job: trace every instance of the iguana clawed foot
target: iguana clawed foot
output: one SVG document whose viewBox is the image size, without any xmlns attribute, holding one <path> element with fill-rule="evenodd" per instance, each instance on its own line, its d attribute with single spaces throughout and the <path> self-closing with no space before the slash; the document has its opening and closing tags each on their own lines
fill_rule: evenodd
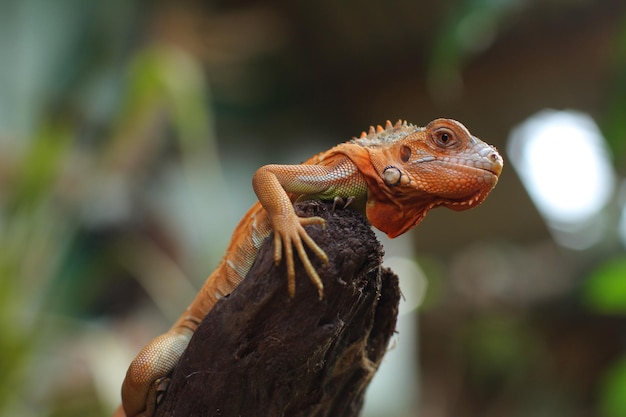
<svg viewBox="0 0 626 417">
<path fill-rule="evenodd" d="M 326 254 L 308 234 L 305 230 L 303 226 L 315 224 L 325 226 L 325 220 L 319 217 L 298 217 L 294 212 L 295 221 L 287 222 L 286 221 L 274 226 L 274 237 L 275 247 L 274 260 L 277 265 L 281 262 L 284 249 L 287 271 L 288 291 L 291 298 L 295 297 L 295 268 L 293 254 L 293 248 L 295 248 L 309 278 L 318 290 L 319 298 L 322 299 L 323 295 L 324 286 L 316 270 L 313 266 L 304 248 L 304 243 L 324 264 L 328 264 L 328 258 Z M 350 196 L 345 199 L 337 195 L 333 200 L 332 210 L 334 211 L 339 204 L 344 209 L 356 200 L 356 196 Z M 284 225 L 291 224 L 291 228 Z"/>
<path fill-rule="evenodd" d="M 146 399 L 146 407 L 145 416 L 151 416 L 154 414 L 156 407 L 161 401 L 168 387 L 171 380 L 169 377 L 164 377 L 158 379 L 152 383 Z"/>
<path fill-rule="evenodd" d="M 347 197 L 345 201 L 342 197 L 338 196 L 336 196 L 335 198 L 334 196 L 332 209 L 333 213 L 338 205 L 342 205 L 342 208 L 345 209 L 356 200 L 356 196 L 351 196 Z"/>
<path fill-rule="evenodd" d="M 323 284 L 311 262 L 305 250 L 304 243 L 324 264 L 328 264 L 328 258 L 326 254 L 305 231 L 304 226 L 309 225 L 320 225 L 325 226 L 325 220 L 319 217 L 299 217 L 293 212 L 293 217 L 288 221 L 284 220 L 277 223 L 274 227 L 274 260 L 277 266 L 281 262 L 283 255 L 283 246 L 287 272 L 288 293 L 292 299 L 295 295 L 295 271 L 293 250 L 295 249 L 312 283 L 316 286 L 320 299 L 323 298 L 323 292 L 324 288 Z"/>
</svg>

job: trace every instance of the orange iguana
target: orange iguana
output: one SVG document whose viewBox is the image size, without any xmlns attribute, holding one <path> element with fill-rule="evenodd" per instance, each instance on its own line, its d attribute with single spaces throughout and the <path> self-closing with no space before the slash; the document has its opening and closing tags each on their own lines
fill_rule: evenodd
<svg viewBox="0 0 626 417">
<path fill-rule="evenodd" d="M 224 258 L 202 287 L 193 302 L 167 333 L 157 337 L 141 350 L 130 366 L 122 387 L 122 406 L 116 411 L 117 416 L 151 416 L 155 410 L 157 389 L 166 380 L 181 356 L 198 325 L 219 299 L 231 293 L 246 276 L 264 239 L 274 233 L 274 259 L 277 264 L 285 259 L 287 270 L 287 289 L 290 296 L 295 293 L 294 249 L 321 298 L 323 294 L 323 284 L 311 263 L 305 247 L 322 261 L 327 262 L 326 253 L 309 237 L 303 225 L 325 225 L 320 217 L 301 218 L 294 213 L 293 202 L 304 199 L 343 200 L 366 215 L 371 224 L 394 238 L 418 224 L 430 209 L 441 206 L 464 211 L 480 204 L 496 184 L 504 163 L 496 149 L 473 136 L 461 123 L 448 119 L 436 119 L 423 128 L 402 122 L 369 128 L 369 132 L 317 155 L 300 165 L 268 165 L 260 168 L 253 176 L 253 188 L 259 200 L 247 213 L 236 228 Z"/>
</svg>

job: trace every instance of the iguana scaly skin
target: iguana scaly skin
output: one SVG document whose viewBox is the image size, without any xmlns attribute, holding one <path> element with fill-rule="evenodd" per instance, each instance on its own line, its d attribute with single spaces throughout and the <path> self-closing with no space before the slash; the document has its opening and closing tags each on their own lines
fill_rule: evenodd
<svg viewBox="0 0 626 417">
<path fill-rule="evenodd" d="M 317 289 L 320 299 L 323 295 L 323 285 L 304 248 L 326 263 L 326 254 L 308 235 L 303 225 L 325 225 L 320 217 L 301 218 L 294 213 L 293 202 L 305 199 L 348 200 L 353 207 L 366 215 L 371 224 L 393 238 L 416 226 L 432 208 L 442 206 L 457 210 L 465 210 L 479 205 L 496 184 L 504 163 L 496 149 L 475 137 L 459 122 L 448 119 L 436 119 L 423 128 L 400 121 L 394 125 L 389 122 L 384 126 L 370 127 L 369 132 L 317 155 L 300 165 L 268 165 L 258 169 L 253 178 L 253 188 L 259 200 L 247 213 L 236 227 L 224 258 L 202 287 L 193 302 L 167 333 L 157 337 L 140 352 L 130 365 L 122 389 L 123 408 L 116 413 L 120 416 L 152 416 L 156 403 L 157 388 L 171 373 L 200 322 L 219 299 L 231 293 L 246 276 L 264 239 L 274 232 L 274 259 L 277 264 L 285 259 L 287 270 L 287 290 L 291 297 L 295 291 L 294 250 L 304 266 L 310 279 Z"/>
</svg>

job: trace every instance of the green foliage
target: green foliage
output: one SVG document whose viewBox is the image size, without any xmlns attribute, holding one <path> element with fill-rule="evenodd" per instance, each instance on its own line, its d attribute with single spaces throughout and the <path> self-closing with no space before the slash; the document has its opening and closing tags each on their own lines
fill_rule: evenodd
<svg viewBox="0 0 626 417">
<path fill-rule="evenodd" d="M 623 117 L 626 112 L 626 96 L 623 91 L 626 91 L 626 20 L 623 21 L 621 31 L 615 38 L 614 44 L 612 48 L 614 61 L 613 70 L 613 84 L 611 100 L 604 119 L 603 128 L 604 134 L 611 149 L 617 161 L 618 165 L 623 166 L 626 162 L 626 118 Z"/>
<path fill-rule="evenodd" d="M 607 417 L 621 417 L 626 415 L 626 355 L 611 367 L 605 376 L 602 386 L 601 397 L 601 404 L 600 402 L 602 416 Z"/>
<path fill-rule="evenodd" d="M 626 257 L 621 257 L 604 263 L 591 274 L 585 283 L 583 294 L 583 300 L 588 309 L 601 314 L 620 315 L 626 315 Z M 626 355 L 611 364 L 608 368 L 601 384 L 599 404 L 601 415 L 605 417 L 620 417 L 626 415 Z"/>
<path fill-rule="evenodd" d="M 490 0 L 458 0 L 456 4 L 442 20 L 439 32 L 433 46 L 429 66 L 429 82 L 433 91 L 437 91 L 446 95 L 454 95 L 459 93 L 458 89 L 461 87 L 461 73 L 468 60 L 475 55 L 489 47 L 491 43 L 495 40 L 500 23 L 516 6 L 518 2 L 511 0 L 498 1 Z"/>
<path fill-rule="evenodd" d="M 167 139 L 178 140 L 179 162 L 187 166 L 209 165 L 213 179 L 219 177 L 205 78 L 197 62 L 183 51 L 169 46 L 150 46 L 132 49 L 128 43 L 138 16 L 145 13 L 137 3 L 121 1 L 103 2 L 68 0 L 57 2 L 26 0 L 18 5 L 0 8 L 0 53 L 7 58 L 0 63 L 0 161 L 0 361 L 0 415 L 104 415 L 112 405 L 105 401 L 100 387 L 88 379 L 91 368 L 82 373 L 67 369 L 74 359 L 66 354 L 69 347 L 80 352 L 81 334 L 86 331 L 85 310 L 109 282 L 107 272 L 101 265 L 104 255 L 122 252 L 111 250 L 111 241 L 99 242 L 95 250 L 80 239 L 85 228 L 84 217 L 93 206 L 104 210 L 121 197 L 107 192 L 111 177 L 122 183 L 126 198 L 141 181 L 147 164 L 162 161 Z M 132 249 L 123 252 L 128 257 L 136 256 Z M 106 258 L 112 264 L 121 260 Z"/>
<path fill-rule="evenodd" d="M 467 347 L 468 363 L 472 364 L 472 374 L 479 380 L 487 381 L 494 378 L 506 381 L 514 378 L 524 371 L 528 361 L 533 360 L 533 339 L 524 326 L 523 322 L 513 317 L 505 315 L 497 316 L 487 316 L 475 319 L 465 328 L 463 345 Z"/>
<path fill-rule="evenodd" d="M 583 295 L 583 299 L 586 305 L 592 310 L 600 313 L 609 314 L 626 314 L 626 257 L 612 260 L 605 263 L 592 273 L 585 284 Z"/>
<path fill-rule="evenodd" d="M 33 209 L 44 199 L 48 196 L 58 178 L 63 160 L 67 153 L 73 136 L 67 123 L 59 122 L 50 122 L 43 125 L 33 139 L 29 148 L 20 163 L 19 170 L 16 177 L 17 181 L 12 190 L 13 194 L 12 204 L 8 204 L 11 210 L 22 210 Z"/>
</svg>

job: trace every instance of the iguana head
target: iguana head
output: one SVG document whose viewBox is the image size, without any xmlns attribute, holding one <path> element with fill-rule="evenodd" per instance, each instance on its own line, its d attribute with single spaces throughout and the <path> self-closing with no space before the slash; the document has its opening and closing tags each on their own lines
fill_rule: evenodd
<svg viewBox="0 0 626 417">
<path fill-rule="evenodd" d="M 370 128 L 370 132 L 352 140 L 368 151 L 371 165 L 369 169 L 360 169 L 369 182 L 366 214 L 372 224 L 392 237 L 398 236 L 418 224 L 432 208 L 443 206 L 459 211 L 478 206 L 487 196 L 496 184 L 503 167 L 503 160 L 495 148 L 475 137 L 459 122 L 449 119 L 436 119 L 423 128 L 417 127 L 400 121 L 394 125 L 388 122 L 385 127 Z"/>
</svg>

